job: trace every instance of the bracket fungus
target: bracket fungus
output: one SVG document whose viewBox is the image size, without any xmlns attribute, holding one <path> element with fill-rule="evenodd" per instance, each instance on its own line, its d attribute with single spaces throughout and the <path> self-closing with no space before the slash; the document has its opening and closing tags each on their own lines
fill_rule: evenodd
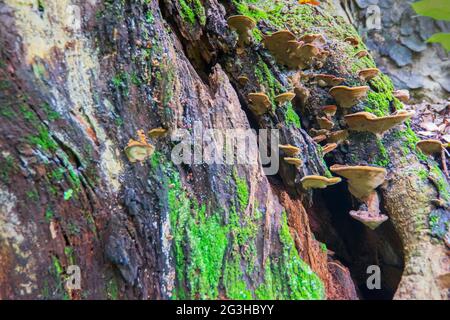
<svg viewBox="0 0 450 320">
<path fill-rule="evenodd" d="M 155 138 L 153 139 L 162 137 L 167 133 L 167 129 L 163 128 L 153 128 L 155 129 L 151 129 L 148 133 L 149 137 L 153 138 Z"/>
<path fill-rule="evenodd" d="M 328 138 L 327 137 L 326 135 L 318 135 L 314 137 L 313 136 L 313 141 L 316 141 L 314 142 L 319 143 L 324 141 Z"/>
<path fill-rule="evenodd" d="M 134 163 L 137 162 L 143 162 L 152 155 L 155 149 L 152 145 L 148 143 L 143 130 L 137 130 L 137 134 L 139 138 L 139 141 L 134 140 L 130 139 L 127 145 L 124 150 L 130 162 Z"/>
<path fill-rule="evenodd" d="M 341 182 L 342 180 L 341 178 L 337 177 L 328 178 L 323 176 L 311 175 L 310 176 L 306 176 L 301 179 L 301 183 L 304 189 L 323 189 L 331 185 L 333 185 Z"/>
<path fill-rule="evenodd" d="M 228 26 L 233 30 L 237 32 L 238 36 L 238 47 L 243 47 L 251 43 L 252 35 L 251 31 L 256 27 L 256 22 L 252 18 L 242 15 L 237 15 L 231 16 L 227 19 Z"/>
<path fill-rule="evenodd" d="M 349 134 L 348 130 L 337 130 L 339 131 L 334 131 L 329 133 L 328 137 L 327 142 L 331 143 L 335 143 L 339 145 L 341 143 L 346 140 L 349 136 Z"/>
<path fill-rule="evenodd" d="M 356 48 L 359 44 L 360 43 L 358 39 L 359 38 L 357 38 L 353 36 L 349 36 L 344 39 L 344 41 L 348 43 L 354 47 Z"/>
<path fill-rule="evenodd" d="M 448 170 L 446 162 L 446 147 L 450 146 L 448 145 L 450 144 L 444 144 L 437 140 L 430 139 L 428 140 L 424 140 L 417 142 L 416 147 L 425 154 L 431 156 L 436 154 L 440 154 L 441 158 L 442 166 L 443 171 L 448 178 L 449 175 Z"/>
<path fill-rule="evenodd" d="M 387 173 L 386 169 L 377 167 L 363 166 L 354 166 L 338 165 L 334 165 L 329 168 L 332 172 L 346 178 L 348 180 L 349 190 L 352 195 L 359 199 L 363 201 L 367 199 L 373 191 L 385 181 Z"/>
<path fill-rule="evenodd" d="M 289 102 L 293 100 L 296 94 L 292 92 L 288 92 L 280 94 L 276 96 L 275 96 L 274 100 L 280 105 L 284 105 L 284 104 Z"/>
<path fill-rule="evenodd" d="M 243 86 L 245 86 L 248 82 L 249 80 L 247 76 L 242 75 L 238 77 L 238 82 Z"/>
<path fill-rule="evenodd" d="M 397 90 L 393 92 L 393 96 L 399 100 L 404 103 L 408 103 L 410 98 L 410 94 L 408 90 Z"/>
<path fill-rule="evenodd" d="M 303 161 L 301 159 L 292 157 L 285 157 L 284 160 L 286 162 L 289 164 L 293 165 L 297 167 L 300 167 L 303 163 Z"/>
<path fill-rule="evenodd" d="M 322 150 L 323 154 L 324 155 L 336 149 L 338 145 L 335 143 L 329 143 L 325 145 Z"/>
<path fill-rule="evenodd" d="M 363 69 L 357 72 L 360 79 L 366 82 L 371 80 L 379 75 L 380 71 L 379 69 L 375 68 L 366 68 L 368 69 Z"/>
<path fill-rule="evenodd" d="M 323 35 L 319 34 L 306 34 L 299 38 L 299 40 L 305 43 L 310 43 L 321 46 L 325 44 L 326 42 L 326 40 Z"/>
<path fill-rule="evenodd" d="M 314 137 L 318 136 L 323 135 L 327 136 L 328 135 L 330 131 L 326 129 L 319 129 L 319 130 L 312 128 L 309 132 L 309 134 L 313 137 Z"/>
<path fill-rule="evenodd" d="M 254 114 L 258 116 L 265 114 L 270 108 L 271 104 L 269 97 L 264 93 L 260 92 L 261 93 L 249 93 L 248 98 L 251 103 L 249 107 Z"/>
<path fill-rule="evenodd" d="M 321 108 L 322 112 L 329 118 L 333 117 L 336 113 L 337 110 L 337 106 L 335 105 L 326 105 Z"/>
<path fill-rule="evenodd" d="M 279 149 L 284 152 L 284 154 L 288 155 L 289 157 L 293 157 L 297 156 L 300 152 L 300 149 L 297 147 L 293 146 L 289 144 L 287 145 L 279 145 Z"/>
<path fill-rule="evenodd" d="M 325 87 L 330 86 L 332 87 L 337 86 L 344 82 L 346 80 L 343 78 L 337 77 L 332 75 L 324 74 L 317 74 L 319 75 L 314 75 L 314 78 L 317 83 L 320 87 Z"/>
<path fill-rule="evenodd" d="M 351 108 L 362 100 L 366 98 L 369 88 L 368 86 L 349 87 L 345 86 L 336 86 L 331 88 L 329 92 L 331 96 L 335 99 L 340 107 L 345 108 Z"/>
<path fill-rule="evenodd" d="M 385 132 L 409 119 L 414 115 L 414 111 L 409 111 L 401 110 L 396 112 L 391 115 L 382 117 L 378 117 L 371 113 L 367 112 L 360 112 L 344 116 L 346 122 L 351 130 L 363 132 L 372 132 L 378 136 L 382 136 L 384 132 Z"/>
<path fill-rule="evenodd" d="M 373 230 L 389 218 L 387 216 L 380 214 L 379 205 L 379 200 L 377 192 L 375 189 L 381 185 L 385 181 L 387 173 L 386 169 L 382 168 L 366 166 L 356 166 L 334 165 L 329 168 L 333 173 L 337 174 L 347 179 L 349 190 L 351 194 L 364 203 L 358 211 L 350 211 L 350 215 L 355 219 L 361 222 Z"/>
<path fill-rule="evenodd" d="M 368 56 L 369 52 L 368 54 L 368 51 L 364 50 L 362 50 L 358 51 L 355 55 L 355 57 L 356 57 L 360 59 L 364 57 Z"/>
<path fill-rule="evenodd" d="M 322 118 L 317 118 L 318 123 L 321 129 L 331 130 L 334 126 L 334 122 L 325 117 L 320 117 Z"/>
</svg>

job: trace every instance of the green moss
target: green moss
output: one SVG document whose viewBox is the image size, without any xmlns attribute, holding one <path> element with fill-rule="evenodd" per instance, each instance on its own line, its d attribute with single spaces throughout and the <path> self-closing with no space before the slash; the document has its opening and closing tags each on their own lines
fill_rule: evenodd
<svg viewBox="0 0 450 320">
<path fill-rule="evenodd" d="M 4 182 L 5 183 L 9 183 L 10 181 L 11 175 L 12 175 L 17 172 L 18 168 L 18 167 L 15 162 L 13 156 L 9 154 L 1 154 L 0 152 L 0 180 Z"/>
<path fill-rule="evenodd" d="M 274 98 L 276 95 L 284 91 L 285 91 L 283 87 L 277 79 L 273 75 L 267 64 L 263 62 L 261 58 L 259 58 L 254 70 L 257 79 L 259 84 L 264 86 L 266 93 L 270 99 L 274 108 L 276 105 Z"/>
<path fill-rule="evenodd" d="M 110 300 L 117 300 L 119 296 L 119 290 L 117 282 L 114 278 L 112 278 L 107 282 L 106 287 L 107 298 Z"/>
<path fill-rule="evenodd" d="M 179 4 L 180 4 L 181 10 L 180 14 L 183 20 L 187 21 L 191 24 L 195 24 L 197 20 L 198 18 L 198 20 L 203 27 L 206 23 L 206 13 L 201 1 L 199 0 L 178 0 Z"/>
<path fill-rule="evenodd" d="M 0 106 L 0 116 L 10 119 L 13 119 L 15 116 L 15 114 L 13 110 L 10 106 Z"/>
<path fill-rule="evenodd" d="M 390 161 L 389 153 L 388 152 L 380 139 L 377 139 L 376 141 L 379 151 L 375 160 L 375 164 L 378 166 L 382 167 L 386 167 L 389 165 Z"/>
<path fill-rule="evenodd" d="M 437 165 L 433 165 L 430 169 L 430 176 L 432 177 L 441 198 L 445 201 L 450 201 L 450 187 L 444 175 L 440 169 Z"/>
<path fill-rule="evenodd" d="M 36 135 L 28 136 L 27 140 L 30 143 L 41 148 L 42 150 L 47 151 L 54 151 L 57 149 L 57 145 L 55 141 L 51 138 L 49 134 L 48 129 L 41 125 L 38 129 L 38 134 Z"/>
<path fill-rule="evenodd" d="M 240 209 L 244 211 L 247 207 L 248 206 L 249 194 L 248 186 L 245 178 L 240 178 L 235 170 L 233 173 L 234 178 L 236 183 L 236 192 L 239 204 L 240 204 Z"/>
<path fill-rule="evenodd" d="M 289 102 L 286 106 L 285 118 L 285 122 L 288 127 L 293 126 L 298 129 L 301 128 L 301 123 L 300 119 L 298 115 L 293 108 L 291 103 Z"/>
</svg>

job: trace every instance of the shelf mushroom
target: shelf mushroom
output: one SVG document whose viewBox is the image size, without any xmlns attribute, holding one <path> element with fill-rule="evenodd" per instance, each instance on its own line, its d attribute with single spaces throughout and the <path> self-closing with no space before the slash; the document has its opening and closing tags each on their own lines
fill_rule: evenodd
<svg viewBox="0 0 450 320">
<path fill-rule="evenodd" d="M 126 147 L 125 147 L 124 151 L 128 158 L 131 163 L 142 162 L 149 158 L 153 153 L 155 149 L 152 145 L 148 143 L 143 130 L 137 130 L 137 134 L 139 138 L 139 141 L 134 140 L 130 139 Z"/>
<path fill-rule="evenodd" d="M 324 74 L 317 74 L 319 75 L 314 75 L 314 78 L 317 83 L 320 87 L 325 87 L 329 86 L 332 87 L 337 86 L 344 82 L 345 80 L 344 78 L 338 77 L 332 75 Z"/>
<path fill-rule="evenodd" d="M 349 36 L 344 39 L 344 41 L 348 43 L 354 47 L 358 47 L 359 43 L 359 42 L 358 38 L 357 38 L 353 36 Z"/>
<path fill-rule="evenodd" d="M 355 55 L 355 57 L 360 59 L 364 57 L 368 56 L 368 52 L 365 50 L 362 50 L 358 51 Z"/>
<path fill-rule="evenodd" d="M 393 96 L 399 100 L 404 103 L 408 103 L 410 98 L 410 94 L 408 90 L 397 90 L 393 92 Z"/>
<path fill-rule="evenodd" d="M 334 116 L 335 115 L 337 110 L 337 106 L 335 105 L 327 105 L 322 107 L 321 108 L 322 112 L 326 115 L 326 117 L 330 118 Z"/>
<path fill-rule="evenodd" d="M 373 230 L 377 228 L 382 223 L 388 219 L 387 216 L 380 214 L 379 205 L 379 200 L 377 192 L 375 189 L 381 185 L 385 181 L 387 173 L 386 169 L 382 168 L 366 166 L 356 166 L 334 165 L 329 168 L 332 172 L 347 179 L 349 190 L 351 194 L 364 203 L 358 211 L 351 211 L 350 214 L 353 218 L 361 222 Z"/>
<path fill-rule="evenodd" d="M 242 75 L 238 77 L 238 82 L 243 86 L 245 86 L 248 82 L 249 80 L 247 76 L 243 75 Z"/>
<path fill-rule="evenodd" d="M 298 155 L 300 153 L 300 149 L 297 147 L 293 146 L 289 144 L 287 145 L 279 145 L 279 149 L 285 153 L 283 154 L 285 154 L 290 157 L 294 157 Z"/>
<path fill-rule="evenodd" d="M 325 155 L 330 152 L 336 149 L 338 145 L 335 143 L 330 143 L 326 144 L 323 148 L 322 153 L 323 151 L 323 155 Z"/>
<path fill-rule="evenodd" d="M 254 114 L 258 116 L 265 114 L 270 108 L 271 104 L 269 97 L 264 93 L 260 92 L 261 93 L 249 93 L 248 98 L 251 103 L 249 107 Z"/>
<path fill-rule="evenodd" d="M 285 157 L 283 160 L 287 163 L 293 165 L 297 167 L 300 167 L 303 163 L 303 161 L 301 159 L 292 157 Z"/>
<path fill-rule="evenodd" d="M 366 82 L 371 80 L 379 75 L 380 71 L 379 69 L 375 68 L 366 68 L 368 69 L 363 69 L 357 72 L 360 79 Z"/>
<path fill-rule="evenodd" d="M 320 117 L 322 118 L 317 118 L 318 123 L 321 129 L 331 130 L 334 126 L 334 125 L 333 121 L 330 120 L 326 117 Z"/>
<path fill-rule="evenodd" d="M 304 189 L 323 189 L 331 185 L 337 184 L 337 183 L 341 182 L 342 179 L 338 177 L 327 178 L 327 177 L 315 175 L 310 175 L 302 178 L 300 181 Z"/>
<path fill-rule="evenodd" d="M 348 130 L 337 130 L 339 131 L 334 131 L 329 133 L 328 137 L 327 142 L 331 143 L 335 143 L 339 145 L 341 143 L 347 139 L 349 135 Z"/>
<path fill-rule="evenodd" d="M 306 34 L 299 38 L 299 40 L 305 43 L 310 43 L 321 46 L 325 44 L 326 42 L 326 40 L 323 35 L 319 34 Z"/>
<path fill-rule="evenodd" d="M 392 128 L 400 124 L 409 119 L 414 115 L 415 111 L 409 111 L 401 110 L 396 112 L 389 116 L 378 117 L 371 113 L 367 112 L 360 112 L 344 116 L 344 118 L 348 125 L 350 130 L 364 132 L 371 132 L 375 134 L 380 137 L 387 131 Z"/>
<path fill-rule="evenodd" d="M 293 100 L 296 94 L 292 92 L 288 92 L 280 94 L 276 96 L 275 96 L 274 100 L 280 105 L 283 105 Z"/>
<path fill-rule="evenodd" d="M 332 97 L 337 101 L 338 105 L 342 108 L 350 108 L 357 104 L 362 100 L 366 98 L 369 88 L 368 86 L 351 87 L 343 86 L 336 86 L 331 88 L 329 92 Z"/>
<path fill-rule="evenodd" d="M 243 47 L 251 43 L 252 35 L 251 31 L 256 27 L 256 22 L 252 18 L 242 15 L 236 15 L 234 16 L 230 16 L 227 20 L 228 26 L 233 30 L 237 32 L 238 36 L 238 47 L 242 48 Z"/>
<path fill-rule="evenodd" d="M 425 154 L 431 156 L 438 154 L 441 156 L 441 160 L 444 173 L 448 177 L 449 175 L 446 162 L 446 147 L 448 147 L 448 144 L 444 144 L 437 140 L 430 139 L 428 140 L 424 140 L 417 142 L 416 147 Z"/>
<path fill-rule="evenodd" d="M 162 137 L 167 133 L 167 129 L 163 128 L 153 128 L 155 129 L 151 129 L 148 133 L 149 137 L 153 138 L 153 139 Z"/>
</svg>

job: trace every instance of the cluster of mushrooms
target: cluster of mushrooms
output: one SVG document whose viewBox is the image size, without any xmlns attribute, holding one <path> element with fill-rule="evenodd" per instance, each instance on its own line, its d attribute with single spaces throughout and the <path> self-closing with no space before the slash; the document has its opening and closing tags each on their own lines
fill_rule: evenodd
<svg viewBox="0 0 450 320">
<path fill-rule="evenodd" d="M 352 107 L 365 100 L 370 89 L 368 85 L 352 87 L 343 85 L 346 79 L 326 74 L 306 75 L 300 71 L 309 68 L 321 68 L 330 54 L 326 47 L 326 40 L 321 34 L 308 34 L 298 39 L 289 30 L 281 30 L 264 36 L 262 43 L 278 63 L 292 70 L 300 70 L 296 75 L 290 78 L 294 88 L 293 92 L 287 92 L 275 97 L 276 104 L 282 105 L 297 97 L 305 104 L 309 96 L 309 90 L 300 84 L 300 78 L 306 76 L 315 84 L 323 88 L 329 87 L 329 94 L 336 101 L 336 105 L 328 105 L 321 107 L 317 122 L 320 128 L 311 130 L 310 133 L 316 143 L 327 142 L 322 148 L 323 154 L 333 151 L 340 144 L 347 140 L 350 131 L 371 132 L 380 138 L 385 132 L 411 118 L 415 112 L 401 110 L 385 117 L 378 117 L 369 112 L 349 113 Z M 351 211 L 350 215 L 373 230 L 389 218 L 380 213 L 378 194 L 376 190 L 386 179 L 387 171 L 383 167 L 336 165 L 330 167 L 331 172 L 347 179 L 349 192 L 362 203 L 359 210 Z M 241 15 L 229 17 L 228 22 L 229 27 L 238 33 L 238 53 L 243 52 L 243 46 L 250 43 L 252 39 L 252 31 L 256 26 L 254 19 Z M 270 99 L 265 92 L 257 92 L 248 94 L 249 106 L 250 110 L 257 116 L 261 116 L 270 111 L 272 106 Z M 300 182 L 304 189 L 322 189 L 342 181 L 341 177 L 328 177 L 316 175 L 303 176 Z M 301 151 L 299 147 L 287 144 L 279 146 L 284 162 L 299 167 L 304 164 L 299 156 Z M 379 75 L 380 71 L 374 67 L 358 71 L 358 76 L 363 83 L 367 83 Z M 339 107 L 349 129 L 341 130 L 333 130 L 335 124 L 333 119 Z M 409 97 L 406 92 L 396 91 L 393 95 L 402 101 L 406 101 Z M 348 37 L 344 41 L 355 47 L 359 46 L 359 40 L 354 37 Z M 359 59 L 368 55 L 366 50 L 356 52 L 355 57 Z M 245 85 L 249 78 L 242 74 L 238 79 L 241 84 Z M 431 147 L 430 152 L 436 152 L 438 145 Z"/>
<path fill-rule="evenodd" d="M 151 157 L 155 150 L 155 147 L 147 141 L 147 137 L 142 129 L 137 131 L 138 140 L 130 139 L 124 151 L 128 159 L 132 163 L 138 162 L 142 164 L 145 160 Z M 148 136 L 152 139 L 157 139 L 162 137 L 167 134 L 167 129 L 161 127 L 152 129 L 148 132 Z"/>
</svg>

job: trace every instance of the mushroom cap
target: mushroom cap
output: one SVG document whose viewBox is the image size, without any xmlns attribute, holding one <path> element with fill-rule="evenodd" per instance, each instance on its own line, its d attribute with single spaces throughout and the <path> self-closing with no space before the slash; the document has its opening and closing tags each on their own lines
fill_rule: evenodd
<svg viewBox="0 0 450 320">
<path fill-rule="evenodd" d="M 350 211 L 350 216 L 356 220 L 360 221 L 362 223 L 368 227 L 372 230 L 374 230 L 384 222 L 388 220 L 388 216 L 380 214 L 376 215 L 372 215 L 367 211 Z"/>
<path fill-rule="evenodd" d="M 367 112 L 360 112 L 344 116 L 345 119 L 350 129 L 351 130 L 358 131 L 371 132 L 378 135 L 381 135 L 388 130 L 395 126 L 400 124 L 409 119 L 414 115 L 414 111 L 406 111 L 402 110 L 396 112 L 389 116 L 382 117 L 378 117 L 371 113 Z"/>
<path fill-rule="evenodd" d="M 377 68 L 366 68 L 368 69 L 363 69 L 359 71 L 358 72 L 358 76 L 364 81 L 369 81 L 377 76 L 380 72 L 381 71 Z"/>
<path fill-rule="evenodd" d="M 339 131 L 334 131 L 330 133 L 329 133 L 327 141 L 331 143 L 334 143 L 339 144 L 348 138 L 349 135 L 348 130 L 337 130 Z"/>
<path fill-rule="evenodd" d="M 252 29 L 256 27 L 256 21 L 253 19 L 247 16 L 243 15 L 233 15 L 235 16 L 230 16 L 227 20 L 228 26 L 233 29 L 237 31 L 238 33 L 245 32 Z"/>
<path fill-rule="evenodd" d="M 303 163 L 303 161 L 301 159 L 292 157 L 285 157 L 284 160 L 286 162 L 289 164 L 295 165 L 297 167 L 301 166 Z"/>
<path fill-rule="evenodd" d="M 360 58 L 362 58 L 368 55 L 369 54 L 368 51 L 364 50 L 362 50 L 358 51 L 355 55 L 355 57 Z"/>
<path fill-rule="evenodd" d="M 282 53 L 286 53 L 287 49 L 288 42 L 294 40 L 295 40 L 295 35 L 289 31 L 287 30 L 282 30 L 275 32 L 270 35 L 265 35 L 263 41 L 262 41 L 265 48 L 272 52 L 272 54 L 277 53 L 275 54 Z"/>
<path fill-rule="evenodd" d="M 274 100 L 281 105 L 282 105 L 293 100 L 296 94 L 293 92 L 286 92 L 281 94 L 280 94 L 275 97 Z"/>
<path fill-rule="evenodd" d="M 332 97 L 336 100 L 340 107 L 345 108 L 350 108 L 357 104 L 360 101 L 366 97 L 368 92 L 370 88 L 367 86 L 350 87 L 344 86 L 336 86 L 331 88 L 329 92 Z"/>
<path fill-rule="evenodd" d="M 430 139 L 428 140 L 424 140 L 417 142 L 416 147 L 420 149 L 423 153 L 427 155 L 431 155 L 439 153 L 441 153 L 444 148 L 444 146 L 441 142 L 437 140 Z"/>
<path fill-rule="evenodd" d="M 324 155 L 336 149 L 338 145 L 336 144 L 338 143 L 329 143 L 325 145 L 322 150 Z"/>
<path fill-rule="evenodd" d="M 349 36 L 344 39 L 344 41 L 350 44 L 355 47 L 359 45 L 359 41 L 358 38 L 357 38 L 353 36 Z"/>
<path fill-rule="evenodd" d="M 250 43 L 251 39 L 251 36 L 250 31 L 256 26 L 256 22 L 251 18 L 243 15 L 236 15 L 234 16 L 230 16 L 227 20 L 228 25 L 231 29 L 236 31 L 237 32 L 239 37 L 238 44 L 241 47 L 246 44 Z"/>
<path fill-rule="evenodd" d="M 404 103 L 408 103 L 408 102 L 410 98 L 410 94 L 408 90 L 397 90 L 393 92 L 393 96 L 399 100 Z"/>
<path fill-rule="evenodd" d="M 311 43 L 316 44 L 323 45 L 327 42 L 326 41 L 323 35 L 319 34 L 306 34 L 306 35 L 301 36 L 299 40 L 305 43 Z"/>
<path fill-rule="evenodd" d="M 335 115 L 337 110 L 337 106 L 335 105 L 326 105 L 320 108 L 327 116 L 331 117 Z"/>
<path fill-rule="evenodd" d="M 374 190 L 384 182 L 386 178 L 387 173 L 386 169 L 377 167 L 363 166 L 354 166 L 338 165 L 334 165 L 329 168 L 332 172 L 346 178 L 348 180 L 349 190 L 352 195 L 361 200 L 366 200 Z"/>
<path fill-rule="evenodd" d="M 338 177 L 329 178 L 322 176 L 313 175 L 309 175 L 302 178 L 300 182 L 301 182 L 304 189 L 309 189 L 313 188 L 314 189 L 318 188 L 319 189 L 323 189 L 331 185 L 337 184 L 338 183 L 342 181 L 342 179 Z"/>
<path fill-rule="evenodd" d="M 257 115 L 261 115 L 265 113 L 270 109 L 271 103 L 269 97 L 264 93 L 250 93 L 249 95 L 248 93 L 248 98 L 251 103 L 250 105 L 250 109 Z"/>
<path fill-rule="evenodd" d="M 299 154 L 301 150 L 299 148 L 289 144 L 287 145 L 279 145 L 279 149 L 283 151 L 284 153 L 290 157 L 294 157 L 298 155 Z"/>
<path fill-rule="evenodd" d="M 151 129 L 148 133 L 148 135 L 152 138 L 158 138 L 163 136 L 167 133 L 167 129 L 163 128 L 159 127 L 161 128 L 157 128 Z"/>
<path fill-rule="evenodd" d="M 129 161 L 133 163 L 138 161 L 140 162 L 144 161 L 152 155 L 155 149 L 151 144 L 139 142 L 131 139 L 128 144 L 125 148 L 124 150 L 129 160 Z"/>
<path fill-rule="evenodd" d="M 315 80 L 322 86 L 337 86 L 346 80 L 343 78 L 337 77 L 332 75 L 324 74 L 316 74 L 318 75 L 314 75 Z"/>
<path fill-rule="evenodd" d="M 320 117 L 322 118 L 317 118 L 318 123 L 321 129 L 331 130 L 334 126 L 334 122 L 325 117 Z"/>
<path fill-rule="evenodd" d="M 319 130 L 312 128 L 309 132 L 309 134 L 313 137 L 321 135 L 327 135 L 331 132 L 329 130 L 325 129 L 319 129 Z"/>
<path fill-rule="evenodd" d="M 319 143 L 326 140 L 327 138 L 327 136 L 325 135 L 318 135 L 314 137 L 313 136 L 313 140 L 317 143 Z"/>
<path fill-rule="evenodd" d="M 249 80 L 247 76 L 242 75 L 238 77 L 238 80 L 241 85 L 245 85 L 247 84 Z"/>
</svg>

